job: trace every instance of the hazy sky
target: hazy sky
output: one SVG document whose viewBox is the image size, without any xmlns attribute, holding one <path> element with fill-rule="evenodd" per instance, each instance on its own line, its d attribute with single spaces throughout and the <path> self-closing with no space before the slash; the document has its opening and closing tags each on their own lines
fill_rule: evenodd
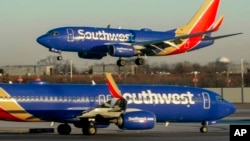
<svg viewBox="0 0 250 141">
<path fill-rule="evenodd" d="M 118 27 L 135 29 L 148 28 L 155 30 L 164 31 L 186 24 L 202 4 L 206 0 L 117 0 L 44 0 L 0 0 L 0 66 L 11 65 L 35 65 L 41 59 L 43 59 L 50 55 L 57 55 L 48 51 L 48 49 L 43 47 L 36 42 L 36 38 L 53 28 L 64 26 L 91 26 L 104 27 L 109 24 L 113 27 Z M 216 40 L 215 44 L 209 47 L 199 50 L 179 55 L 159 57 L 148 57 L 147 60 L 152 63 L 161 63 L 160 60 L 171 63 L 186 61 L 203 64 L 214 61 L 221 56 L 227 57 L 234 63 L 239 63 L 242 56 L 246 62 L 250 62 L 250 17 L 249 0 L 221 0 L 220 10 L 218 14 L 225 14 L 225 19 L 220 30 L 212 35 L 217 35 L 228 34 L 238 32 L 243 32 L 244 34 L 237 36 Z M 63 54 L 64 59 L 70 59 L 79 68 L 99 62 L 78 58 L 77 53 L 64 53 Z M 116 62 L 117 58 L 111 57 L 106 57 L 100 62 L 111 63 Z"/>
</svg>

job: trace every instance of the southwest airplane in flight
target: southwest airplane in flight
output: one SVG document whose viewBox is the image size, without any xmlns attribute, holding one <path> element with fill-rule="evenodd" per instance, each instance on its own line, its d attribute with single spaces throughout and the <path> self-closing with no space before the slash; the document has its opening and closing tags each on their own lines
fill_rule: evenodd
<svg viewBox="0 0 250 141">
<path fill-rule="evenodd" d="M 63 27 L 50 30 L 44 35 L 37 38 L 37 42 L 46 47 L 52 52 L 59 53 L 58 60 L 62 60 L 61 51 L 77 52 L 80 58 L 89 59 L 100 59 L 108 55 L 119 58 L 117 62 L 118 67 L 126 65 L 126 60 L 121 58 L 127 58 L 137 56 L 135 60 L 135 64 L 140 65 L 144 65 L 144 59 L 140 56 L 162 56 L 178 54 L 187 52 L 199 49 L 213 44 L 215 39 L 217 39 L 237 35 L 242 33 L 229 34 L 215 37 L 211 37 L 211 33 L 217 31 L 220 27 L 224 18 L 223 14 L 217 21 L 215 21 L 220 1 L 221 0 L 206 0 L 202 7 L 197 12 L 191 20 L 185 25 L 178 28 L 167 31 L 155 31 L 145 28 L 140 30 L 124 29 L 118 29 L 107 27 L 108 28 L 90 27 Z"/>
<path fill-rule="evenodd" d="M 119 85 L 119 90 L 110 73 L 106 73 L 107 85 L 103 84 L 94 85 L 66 84 L 0 84 L 0 120 L 14 121 L 19 122 L 35 122 L 44 121 L 61 123 L 57 128 L 57 132 L 63 135 L 67 135 L 71 133 L 71 124 L 78 128 L 82 128 L 82 133 L 86 135 L 92 135 L 96 134 L 98 128 L 105 128 L 112 124 L 116 124 L 121 130 L 141 130 L 154 128 L 156 122 L 200 122 L 203 126 L 199 129 L 203 133 L 208 132 L 207 125 L 214 124 L 221 119 L 235 112 L 236 108 L 233 104 L 225 100 L 217 93 L 204 89 L 192 87 L 157 85 Z"/>
</svg>

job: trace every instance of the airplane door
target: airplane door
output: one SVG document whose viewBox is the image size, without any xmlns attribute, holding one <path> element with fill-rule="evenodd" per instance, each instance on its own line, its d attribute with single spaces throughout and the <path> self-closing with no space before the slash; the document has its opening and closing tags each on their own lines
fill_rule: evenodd
<svg viewBox="0 0 250 141">
<path fill-rule="evenodd" d="M 99 95 L 98 97 L 99 105 L 100 105 L 106 102 L 105 95 Z"/>
<path fill-rule="evenodd" d="M 68 27 L 67 32 L 68 37 L 67 41 L 70 42 L 74 42 L 74 34 L 73 29 L 69 28 Z"/>
<path fill-rule="evenodd" d="M 206 109 L 210 109 L 210 97 L 208 93 L 204 92 L 202 93 L 203 97 L 203 108 Z"/>
</svg>

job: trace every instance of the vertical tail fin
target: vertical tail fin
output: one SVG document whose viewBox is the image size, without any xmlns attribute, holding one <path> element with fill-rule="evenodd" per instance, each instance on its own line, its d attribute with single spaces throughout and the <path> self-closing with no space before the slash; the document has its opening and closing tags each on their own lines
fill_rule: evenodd
<svg viewBox="0 0 250 141">
<path fill-rule="evenodd" d="M 105 72 L 105 74 L 107 81 L 108 88 L 111 94 L 114 98 L 122 99 L 123 98 L 121 93 L 111 74 L 112 73 Z"/>
<path fill-rule="evenodd" d="M 191 33 L 203 32 L 212 29 L 215 21 L 218 9 L 220 2 L 220 0 L 206 0 L 204 4 L 202 6 L 196 13 L 193 17 L 188 23 L 188 24 L 177 29 L 176 34 L 178 35 L 193 34 Z"/>
</svg>

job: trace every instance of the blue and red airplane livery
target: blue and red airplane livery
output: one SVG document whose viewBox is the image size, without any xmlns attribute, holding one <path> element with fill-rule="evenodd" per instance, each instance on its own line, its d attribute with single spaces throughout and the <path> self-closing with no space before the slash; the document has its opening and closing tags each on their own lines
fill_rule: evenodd
<svg viewBox="0 0 250 141">
<path fill-rule="evenodd" d="M 122 58 L 127 58 L 137 56 L 135 60 L 135 64 L 140 65 L 144 65 L 144 59 L 140 56 L 162 56 L 178 54 L 196 50 L 213 44 L 216 39 L 237 35 L 242 33 L 229 34 L 220 36 L 212 37 L 210 33 L 217 31 L 220 27 L 224 18 L 223 14 L 216 22 L 216 17 L 220 1 L 221 0 L 206 0 L 202 6 L 193 17 L 186 25 L 166 31 L 152 31 L 151 29 L 145 28 L 140 30 L 124 29 L 93 27 L 71 27 L 73 26 L 56 28 L 49 31 L 45 34 L 37 38 L 37 42 L 49 49 L 51 52 L 59 53 L 58 60 L 62 60 L 61 51 L 77 52 L 80 58 L 89 59 L 100 59 L 108 55 L 119 58 L 117 62 L 118 67 L 126 65 L 126 60 Z"/>
<path fill-rule="evenodd" d="M 121 85 L 117 86 L 110 73 L 106 73 L 107 85 L 103 84 L 90 85 L 84 84 L 31 84 L 0 84 L 0 120 L 14 121 L 19 122 L 34 122 L 45 121 L 62 123 L 56 128 L 59 134 L 67 135 L 71 133 L 71 124 L 78 128 L 82 128 L 82 133 L 86 135 L 92 135 L 96 134 L 98 128 L 105 128 L 112 124 L 116 124 L 121 130 L 141 130 L 154 128 L 156 122 L 199 122 L 202 124 L 200 131 L 203 133 L 208 132 L 207 125 L 214 124 L 221 119 L 235 112 L 236 108 L 233 104 L 225 100 L 217 93 L 204 89 L 192 87 L 157 85 Z"/>
</svg>

